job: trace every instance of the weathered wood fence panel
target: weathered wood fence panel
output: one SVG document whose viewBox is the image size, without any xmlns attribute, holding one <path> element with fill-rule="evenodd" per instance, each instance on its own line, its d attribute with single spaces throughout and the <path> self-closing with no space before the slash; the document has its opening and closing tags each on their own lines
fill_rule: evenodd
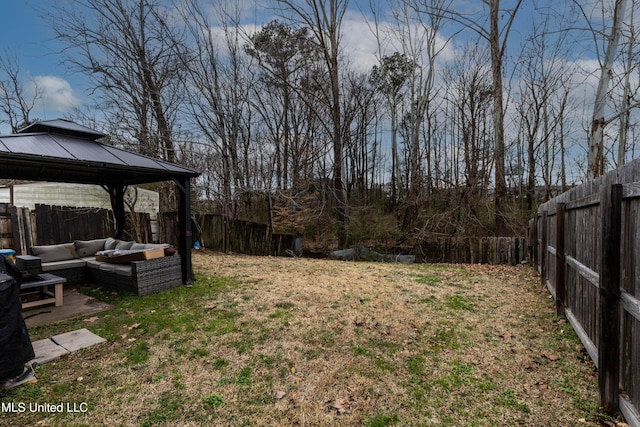
<svg viewBox="0 0 640 427">
<path fill-rule="evenodd" d="M 37 244 L 42 245 L 49 245 L 64 242 L 72 242 L 75 240 L 85 240 L 101 238 L 109 236 L 113 233 L 113 228 L 110 222 L 110 211 L 105 209 L 91 208 L 66 208 L 37 204 L 34 211 L 36 228 L 37 228 Z"/>
<path fill-rule="evenodd" d="M 524 238 L 512 237 L 496 237 L 470 238 L 442 238 L 424 241 L 418 244 L 415 251 L 418 259 L 427 263 L 477 263 L 499 265 L 517 265 L 526 259 L 526 242 Z"/>
<path fill-rule="evenodd" d="M 27 254 L 30 246 L 54 244 L 79 240 L 88 240 L 112 235 L 114 222 L 112 212 L 108 209 L 63 207 L 44 205 L 37 205 L 33 213 L 26 208 L 19 208 L 6 204 L 0 204 L 0 248 L 12 248 L 19 254 Z M 219 215 L 194 215 L 192 219 L 193 241 L 198 240 L 208 249 L 224 252 L 236 252 L 255 255 L 282 255 L 295 247 L 295 236 L 271 233 L 268 225 L 237 220 L 230 221 Z M 127 211 L 124 239 L 145 242 L 152 242 L 151 221 L 147 213 L 139 213 L 134 217 Z M 177 246 L 179 234 L 178 217 L 177 213 L 162 213 L 158 215 L 156 241 L 168 243 Z"/>
<path fill-rule="evenodd" d="M 599 371 L 599 394 L 601 406 L 610 413 L 620 410 L 630 425 L 640 427 L 640 302 L 640 189 L 640 159 L 624 167 L 560 195 L 541 206 L 529 225 L 527 252 L 532 263 L 540 273 L 541 279 L 555 299 L 558 314 L 564 314 L 572 325 Z"/>
<path fill-rule="evenodd" d="M 194 241 L 199 240 L 204 247 L 213 250 L 223 252 L 235 252 L 253 255 L 284 255 L 287 250 L 294 249 L 295 236 L 289 235 L 272 233 L 269 225 L 239 220 L 230 220 L 220 215 L 205 214 L 207 215 L 193 215 Z"/>
<path fill-rule="evenodd" d="M 105 209 L 89 208 L 63 207 L 44 205 L 37 205 L 35 210 L 31 211 L 27 208 L 19 208 L 6 204 L 0 204 L 0 227 L 9 228 L 7 232 L 0 231 L 0 243 L 2 247 L 14 249 L 17 254 L 27 254 L 30 246 L 55 244 L 77 240 L 88 240 L 113 235 L 113 216 L 111 211 Z M 126 213 L 127 225 L 124 231 L 124 239 L 146 242 L 151 242 L 151 222 L 147 213 L 137 213 L 135 219 L 130 213 Z"/>
</svg>

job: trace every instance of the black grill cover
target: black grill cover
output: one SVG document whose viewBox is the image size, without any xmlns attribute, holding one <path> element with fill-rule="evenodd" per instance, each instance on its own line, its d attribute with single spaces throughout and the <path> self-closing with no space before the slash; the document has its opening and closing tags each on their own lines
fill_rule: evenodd
<svg viewBox="0 0 640 427">
<path fill-rule="evenodd" d="M 5 257 L 0 255 L 0 381 L 12 378 L 22 373 L 25 363 L 35 358 L 34 352 L 24 320 L 21 313 L 20 288 L 19 282 L 22 274 L 13 263 Z"/>
</svg>

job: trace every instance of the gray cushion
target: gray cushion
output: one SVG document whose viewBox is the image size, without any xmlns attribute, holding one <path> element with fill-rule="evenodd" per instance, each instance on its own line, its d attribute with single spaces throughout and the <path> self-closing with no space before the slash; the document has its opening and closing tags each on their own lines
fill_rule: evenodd
<svg viewBox="0 0 640 427">
<path fill-rule="evenodd" d="M 142 243 L 133 243 L 131 247 L 129 248 L 132 250 L 137 250 L 146 249 L 146 244 Z"/>
<path fill-rule="evenodd" d="M 112 250 L 116 248 L 116 246 L 120 241 L 120 240 L 119 240 L 111 237 L 107 238 L 105 243 L 104 246 L 104 250 Z"/>
<path fill-rule="evenodd" d="M 88 268 L 95 269 L 99 269 L 101 264 L 104 264 L 104 262 L 97 261 L 94 257 L 93 259 L 86 259 L 86 264 Z"/>
<path fill-rule="evenodd" d="M 97 252 L 104 249 L 104 246 L 107 239 L 96 239 L 94 240 L 83 241 L 77 240 L 74 242 L 76 250 L 80 258 L 92 256 Z"/>
<path fill-rule="evenodd" d="M 43 263 L 73 259 L 79 257 L 74 247 L 74 243 L 67 243 L 67 244 L 35 246 L 31 247 L 31 252 L 36 256 L 40 257 L 42 262 Z"/>
<path fill-rule="evenodd" d="M 72 260 L 55 261 L 49 262 L 45 265 L 43 265 L 43 271 L 48 272 L 61 270 L 73 268 L 77 268 L 81 269 L 85 268 L 86 264 L 85 260 L 81 259 L 70 259 Z"/>
<path fill-rule="evenodd" d="M 129 250 L 131 247 L 135 242 L 131 241 L 127 242 L 125 241 L 121 241 L 119 242 L 118 242 L 115 248 L 115 249 L 122 250 Z"/>
<path fill-rule="evenodd" d="M 126 265 L 125 265 L 119 264 L 121 265 L 116 265 L 114 269 L 112 270 L 119 276 L 132 277 L 132 268 L 130 264 Z"/>
</svg>

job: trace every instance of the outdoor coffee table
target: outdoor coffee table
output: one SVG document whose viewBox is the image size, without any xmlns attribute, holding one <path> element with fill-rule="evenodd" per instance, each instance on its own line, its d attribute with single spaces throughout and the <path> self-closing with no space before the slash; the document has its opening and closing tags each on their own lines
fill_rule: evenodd
<svg viewBox="0 0 640 427">
<path fill-rule="evenodd" d="M 30 308 L 53 303 L 57 306 L 63 306 L 63 285 L 68 279 L 48 273 L 41 273 L 36 275 L 28 275 L 22 279 L 21 290 L 39 288 L 41 299 L 34 301 L 27 302 L 22 304 L 22 309 Z M 54 290 L 53 295 L 48 289 L 49 286 L 54 286 Z"/>
</svg>

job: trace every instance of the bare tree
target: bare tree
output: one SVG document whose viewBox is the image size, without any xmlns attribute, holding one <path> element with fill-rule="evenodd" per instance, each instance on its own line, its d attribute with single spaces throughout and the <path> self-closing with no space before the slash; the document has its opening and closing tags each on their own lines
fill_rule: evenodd
<svg viewBox="0 0 640 427">
<path fill-rule="evenodd" d="M 517 13 L 522 3 L 522 0 L 511 2 L 509 8 L 501 8 L 500 0 L 482 0 L 484 7 L 489 9 L 482 12 L 488 14 L 488 29 L 485 25 L 485 20 L 479 18 L 476 13 L 466 14 L 458 11 L 450 1 L 445 4 L 433 4 L 424 0 L 419 8 L 420 11 L 434 16 L 445 18 L 458 25 L 470 29 L 488 42 L 491 55 L 492 83 L 493 91 L 493 123 L 495 143 L 494 155 L 495 213 L 495 232 L 497 236 L 506 235 L 506 196 L 505 159 L 504 92 L 502 75 L 503 71 L 503 61 L 511 28 Z"/>
<path fill-rule="evenodd" d="M 33 119 L 31 114 L 37 101 L 41 98 L 42 94 L 35 81 L 31 82 L 33 90 L 29 90 L 24 86 L 25 82 L 25 77 L 21 72 L 17 57 L 15 53 L 5 49 L 0 58 L 0 110 L 4 114 L 5 118 L 0 121 L 6 123 L 10 126 L 12 133 L 16 133 L 21 128 L 31 124 Z"/>
<path fill-rule="evenodd" d="M 617 53 L 622 24 L 625 18 L 625 13 L 627 0 L 615 0 L 615 6 L 613 20 L 610 33 L 607 38 L 607 45 L 604 60 L 600 65 L 600 77 L 595 97 L 591 128 L 589 139 L 588 176 L 593 178 L 604 174 L 604 128 L 610 120 L 605 119 L 605 110 L 610 80 L 613 73 L 613 66 Z"/>
<path fill-rule="evenodd" d="M 559 130 L 565 118 L 567 99 L 571 88 L 570 78 L 572 71 L 563 60 L 566 56 L 566 31 L 549 37 L 549 18 L 541 22 L 534 22 L 532 34 L 523 46 L 520 67 L 519 101 L 516 108 L 520 120 L 527 153 L 526 163 L 528 168 L 526 190 L 527 209 L 531 212 L 535 209 L 536 187 L 536 176 L 542 176 L 546 190 L 545 199 L 550 198 L 551 194 L 553 164 L 555 159 L 553 150 L 557 144 L 563 152 L 564 136 Z M 567 173 L 561 169 L 561 177 Z"/>
<path fill-rule="evenodd" d="M 343 117 L 341 107 L 341 91 L 339 51 L 342 21 L 348 5 L 348 0 L 306 0 L 302 1 L 286 0 L 277 0 L 287 14 L 293 14 L 294 18 L 311 31 L 313 40 L 322 55 L 326 73 L 328 74 L 329 88 L 328 92 L 325 96 L 318 99 L 330 112 L 330 121 L 325 123 L 321 116 L 321 121 L 331 136 L 333 155 L 333 187 L 336 203 L 336 217 L 338 224 L 338 245 L 341 249 L 346 242 L 347 201 L 343 184 L 343 150 L 344 134 Z"/>
<path fill-rule="evenodd" d="M 632 0 L 629 15 L 629 21 L 625 32 L 625 41 L 621 61 L 624 65 L 623 75 L 619 84 L 622 85 L 622 91 L 619 110 L 620 110 L 618 140 L 617 165 L 619 167 L 625 164 L 629 139 L 629 132 L 632 124 L 631 111 L 637 104 L 637 94 L 639 89 L 637 82 L 633 88 L 631 78 L 638 67 L 638 37 L 637 30 L 634 23 L 636 10 L 637 0 Z"/>
<path fill-rule="evenodd" d="M 459 195 L 459 201 L 452 210 L 454 214 L 450 218 L 453 231 L 465 235 L 473 234 L 484 228 L 478 211 L 488 193 L 492 160 L 493 143 L 490 118 L 491 114 L 492 92 L 488 49 L 479 49 L 477 43 L 468 43 L 463 52 L 451 65 L 444 70 L 444 79 L 448 82 L 446 98 L 454 108 L 447 118 L 457 135 L 458 143 L 454 149 L 460 153 L 463 183 L 455 190 Z"/>
<path fill-rule="evenodd" d="M 99 107 L 116 127 L 123 130 L 136 140 L 142 153 L 163 158 L 172 162 L 176 160 L 176 150 L 173 138 L 175 120 L 182 93 L 179 89 L 184 72 L 180 58 L 184 48 L 182 38 L 170 24 L 169 12 L 156 0 L 71 0 L 56 9 L 56 14 L 50 17 L 51 27 L 59 40 L 65 44 L 66 63 L 73 69 L 90 76 L 93 85 L 92 92 L 98 94 Z"/>
<path fill-rule="evenodd" d="M 248 190 L 250 139 L 247 115 L 250 81 L 247 72 L 248 68 L 243 49 L 244 41 L 238 25 L 231 25 L 239 12 L 237 9 L 213 8 L 203 7 L 197 0 L 191 0 L 184 3 L 181 9 L 182 18 L 193 45 L 192 54 L 185 54 L 182 59 L 188 72 L 187 84 L 189 99 L 185 106 L 190 120 L 203 146 L 202 155 L 205 159 L 203 173 L 210 182 L 214 192 L 222 202 L 222 212 L 229 218 L 237 218 L 237 202 L 240 195 Z M 211 22 L 209 10 L 213 10 L 218 14 L 217 21 Z"/>
</svg>

